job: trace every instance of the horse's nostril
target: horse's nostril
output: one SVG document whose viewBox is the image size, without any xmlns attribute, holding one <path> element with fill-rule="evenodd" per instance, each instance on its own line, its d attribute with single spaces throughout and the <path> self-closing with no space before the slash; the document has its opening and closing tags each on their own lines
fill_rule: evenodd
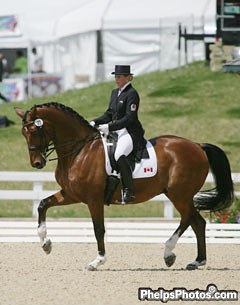
<svg viewBox="0 0 240 305">
<path fill-rule="evenodd" d="M 33 167 L 38 168 L 36 169 L 41 169 L 43 166 L 41 162 L 38 161 L 33 163 Z"/>
</svg>

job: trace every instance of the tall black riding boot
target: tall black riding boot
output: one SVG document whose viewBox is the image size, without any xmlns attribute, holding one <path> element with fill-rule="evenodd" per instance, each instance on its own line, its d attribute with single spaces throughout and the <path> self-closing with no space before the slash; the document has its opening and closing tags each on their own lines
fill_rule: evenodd
<svg viewBox="0 0 240 305">
<path fill-rule="evenodd" d="M 125 155 L 123 155 L 118 159 L 117 164 L 118 165 L 120 172 L 123 189 L 123 198 L 117 201 L 120 203 L 129 203 L 134 201 L 133 190 L 133 186 L 132 171 L 128 161 Z"/>
</svg>

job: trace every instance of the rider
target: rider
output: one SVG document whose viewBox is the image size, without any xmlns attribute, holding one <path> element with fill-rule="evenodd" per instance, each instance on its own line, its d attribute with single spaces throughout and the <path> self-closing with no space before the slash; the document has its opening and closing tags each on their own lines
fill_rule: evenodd
<svg viewBox="0 0 240 305">
<path fill-rule="evenodd" d="M 130 71 L 130 65 L 115 65 L 115 71 L 111 73 L 115 76 L 115 81 L 118 88 L 114 89 L 112 92 L 108 108 L 104 114 L 90 122 L 91 126 L 96 126 L 100 131 L 107 135 L 110 132 L 116 132 L 118 135 L 118 139 L 114 157 L 119 168 L 123 190 L 123 197 L 117 201 L 127 203 L 134 201 L 133 190 L 132 170 L 128 161 L 127 157 L 132 151 L 136 151 L 142 148 L 145 144 L 144 135 L 144 130 L 138 118 L 138 111 L 140 99 L 136 90 L 132 87 L 131 82 L 133 78 L 133 75 Z"/>
</svg>

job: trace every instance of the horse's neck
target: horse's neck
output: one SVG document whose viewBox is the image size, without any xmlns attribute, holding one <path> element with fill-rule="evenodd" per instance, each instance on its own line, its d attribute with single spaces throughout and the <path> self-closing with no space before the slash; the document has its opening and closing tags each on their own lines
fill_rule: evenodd
<svg viewBox="0 0 240 305">
<path fill-rule="evenodd" d="M 78 140 L 80 141 L 88 137 L 89 137 L 92 132 L 90 129 L 85 126 L 83 126 L 80 124 L 76 123 L 76 124 L 73 123 L 69 124 L 65 124 L 63 123 L 59 125 L 58 126 L 55 130 L 56 130 L 56 138 L 59 144 L 62 143 L 63 143 L 69 140 Z"/>
<path fill-rule="evenodd" d="M 69 170 L 74 163 L 75 158 L 81 154 L 84 153 L 84 149 L 86 145 L 94 136 L 94 130 L 90 128 L 86 128 L 86 126 L 79 126 L 75 125 L 71 130 L 69 127 L 68 132 L 64 134 L 64 137 L 56 137 L 56 142 L 53 141 L 55 147 L 58 160 L 58 166 L 57 164 L 58 171 L 57 171 L 60 176 L 64 176 L 68 174 Z M 78 166 L 81 166 L 81 157 L 78 161 Z M 67 127 L 64 128 L 67 129 Z"/>
<path fill-rule="evenodd" d="M 90 125 L 88 126 L 86 122 L 82 121 L 76 117 L 72 117 L 68 114 L 59 111 L 54 109 L 46 112 L 43 108 L 42 115 L 47 119 L 48 119 L 54 131 L 54 135 L 52 139 L 58 155 L 61 154 L 65 154 L 69 151 L 72 151 L 74 147 L 74 144 L 78 145 L 86 139 L 90 137 L 94 132 Z"/>
</svg>

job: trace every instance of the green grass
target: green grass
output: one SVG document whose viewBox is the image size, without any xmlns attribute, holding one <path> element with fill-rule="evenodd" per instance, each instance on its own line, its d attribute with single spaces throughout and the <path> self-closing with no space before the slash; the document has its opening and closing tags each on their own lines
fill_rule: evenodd
<svg viewBox="0 0 240 305">
<path fill-rule="evenodd" d="M 133 79 L 133 84 L 140 94 L 141 102 L 139 116 L 146 131 L 146 138 L 167 134 L 173 134 L 188 138 L 196 142 L 208 142 L 219 146 L 227 153 L 233 171 L 240 172 L 239 151 L 240 145 L 239 130 L 240 118 L 239 95 L 239 85 L 240 79 L 239 75 L 229 73 L 213 72 L 203 63 L 198 62 L 179 69 L 150 73 Z M 34 170 L 30 167 L 26 143 L 21 134 L 21 120 L 16 115 L 13 107 L 17 106 L 26 110 L 35 104 L 53 101 L 59 102 L 71 107 L 87 119 L 90 120 L 103 113 L 108 104 L 111 90 L 116 86 L 113 81 L 78 90 L 73 90 L 50 97 L 33 99 L 26 101 L 0 105 L 0 114 L 7 116 L 17 124 L 0 130 L 0 171 L 7 170 L 18 170 L 25 171 Z M 115 216 L 138 213 L 145 216 L 152 215 L 159 216 L 160 211 L 154 211 L 155 207 L 152 203 L 145 208 L 145 204 L 128 207 L 111 207 L 105 208 Z M 70 214 L 74 216 L 79 216 L 85 208 L 73 206 L 57 208 L 60 212 L 51 211 L 57 217 Z M 53 171 L 57 161 L 48 163 L 44 171 Z M 3 210 L 0 202 L 0 215 L 5 215 Z"/>
</svg>

